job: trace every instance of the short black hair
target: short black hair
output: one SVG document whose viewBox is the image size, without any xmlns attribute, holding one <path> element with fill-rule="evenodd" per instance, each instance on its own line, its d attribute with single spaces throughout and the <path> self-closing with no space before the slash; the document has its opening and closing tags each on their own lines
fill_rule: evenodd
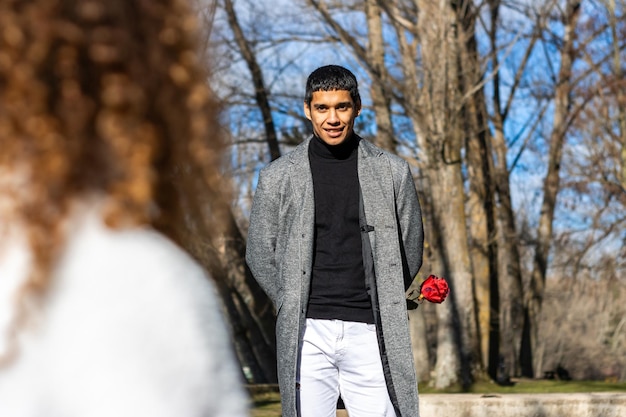
<svg viewBox="0 0 626 417">
<path fill-rule="evenodd" d="M 361 100 L 358 88 L 358 83 L 355 75 L 347 69 L 338 65 L 326 65 L 318 68 L 311 73 L 308 78 L 306 83 L 305 102 L 308 107 L 312 100 L 313 93 L 317 91 L 327 91 L 344 90 L 348 91 L 356 107 L 361 107 Z"/>
</svg>

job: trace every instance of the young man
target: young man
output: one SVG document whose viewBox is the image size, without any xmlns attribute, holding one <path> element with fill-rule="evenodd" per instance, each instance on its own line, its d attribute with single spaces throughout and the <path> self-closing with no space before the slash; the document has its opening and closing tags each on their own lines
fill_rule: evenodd
<svg viewBox="0 0 626 417">
<path fill-rule="evenodd" d="M 335 417 L 337 398 L 341 395 L 350 417 L 415 417 L 419 416 L 417 387 L 407 319 L 405 292 L 422 265 L 423 233 L 420 207 L 408 165 L 405 161 L 374 146 L 354 133 L 354 123 L 362 108 L 356 77 L 344 67 L 331 65 L 318 68 L 307 79 L 304 112 L 312 124 L 314 135 L 288 154 L 261 170 L 251 214 L 246 261 L 255 277 L 274 303 L 277 311 L 277 350 L 283 417 Z"/>
</svg>

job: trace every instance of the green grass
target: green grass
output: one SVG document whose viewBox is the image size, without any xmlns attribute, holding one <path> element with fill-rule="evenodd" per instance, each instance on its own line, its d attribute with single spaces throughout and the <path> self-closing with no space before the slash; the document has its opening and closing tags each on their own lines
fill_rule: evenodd
<svg viewBox="0 0 626 417">
<path fill-rule="evenodd" d="M 469 390 L 465 391 L 459 386 L 450 388 L 442 391 L 433 389 L 424 384 L 419 386 L 420 393 L 463 393 L 461 392 L 486 394 L 491 393 L 499 393 L 503 394 L 510 393 L 569 393 L 592 392 L 615 392 L 617 391 L 626 392 L 626 382 L 576 381 L 542 380 L 518 379 L 520 380 L 513 380 L 514 384 L 509 386 L 502 386 L 490 381 L 478 382 L 470 386 Z"/>
<path fill-rule="evenodd" d="M 465 392 L 470 393 L 491 394 L 524 393 L 570 393 L 593 392 L 626 392 L 626 382 L 578 381 L 538 380 L 527 380 L 522 379 L 515 380 L 513 385 L 509 386 L 501 386 L 490 381 L 480 382 L 473 384 L 468 391 L 464 391 L 459 387 L 454 387 L 444 390 L 436 390 L 427 386 L 427 384 L 420 384 L 419 389 L 422 394 L 427 393 L 431 394 L 442 393 L 460 393 Z M 266 391 L 253 395 L 252 399 L 253 403 L 251 413 L 252 417 L 281 417 L 280 398 L 278 392 Z"/>
</svg>

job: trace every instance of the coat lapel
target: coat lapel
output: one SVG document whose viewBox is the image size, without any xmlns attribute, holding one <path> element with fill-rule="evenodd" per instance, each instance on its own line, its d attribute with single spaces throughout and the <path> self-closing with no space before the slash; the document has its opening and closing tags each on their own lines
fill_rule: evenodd
<svg viewBox="0 0 626 417">
<path fill-rule="evenodd" d="M 393 195 L 393 183 L 389 171 L 389 167 L 385 166 L 386 162 L 386 158 L 381 158 L 382 152 L 365 141 L 361 140 L 359 148 L 358 172 L 367 223 L 375 227 L 376 232 L 382 232 L 385 228 L 394 227 L 394 209 L 391 205 L 395 199 Z M 377 233 L 372 233 L 370 236 L 373 252 L 376 253 L 376 246 L 375 237 Z"/>
<path fill-rule="evenodd" d="M 291 183 L 291 197 L 297 200 L 293 202 L 299 208 L 298 212 L 299 216 L 299 229 L 298 238 L 301 237 L 300 244 L 300 252 L 301 268 L 304 273 L 301 289 L 301 300 L 302 306 L 308 300 L 311 274 L 314 242 L 314 235 L 315 215 L 313 183 L 308 152 L 310 138 L 294 149 L 290 156 L 290 172 L 289 172 Z"/>
<path fill-rule="evenodd" d="M 295 149 L 290 156 L 290 175 L 292 190 L 292 196 L 295 198 L 301 198 L 300 205 L 300 228 L 302 233 L 308 233 L 313 230 L 314 220 L 314 197 L 312 176 L 308 154 L 308 150 L 310 139 L 308 139 Z"/>
</svg>

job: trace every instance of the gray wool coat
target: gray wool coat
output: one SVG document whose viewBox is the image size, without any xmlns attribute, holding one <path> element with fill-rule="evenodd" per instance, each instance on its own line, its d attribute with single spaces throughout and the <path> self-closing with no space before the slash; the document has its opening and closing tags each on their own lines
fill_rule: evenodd
<svg viewBox="0 0 626 417">
<path fill-rule="evenodd" d="M 296 375 L 300 342 L 304 328 L 310 285 L 314 239 L 314 207 L 313 184 L 308 155 L 309 138 L 290 153 L 276 160 L 261 170 L 251 212 L 246 259 L 255 278 L 273 302 L 277 312 L 276 334 L 277 340 L 278 374 L 283 417 L 296 417 Z M 418 396 L 406 307 L 406 291 L 421 266 L 423 249 L 423 229 L 420 208 L 414 184 L 407 162 L 361 139 L 358 151 L 358 174 L 362 197 L 362 204 L 370 231 L 362 235 L 369 238 L 375 274 L 375 288 L 373 300 L 381 351 L 389 392 L 399 417 L 419 417 Z"/>
</svg>

